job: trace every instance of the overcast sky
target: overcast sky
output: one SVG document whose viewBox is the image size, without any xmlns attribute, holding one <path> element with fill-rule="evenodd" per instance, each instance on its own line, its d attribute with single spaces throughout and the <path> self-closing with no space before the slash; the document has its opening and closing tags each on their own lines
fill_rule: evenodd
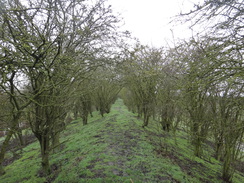
<svg viewBox="0 0 244 183">
<path fill-rule="evenodd" d="M 164 46 L 168 42 L 172 42 L 172 30 L 173 30 L 175 38 L 187 38 L 192 35 L 192 31 L 187 29 L 187 26 L 180 26 L 178 22 L 178 26 L 169 23 L 175 15 L 178 15 L 181 11 L 185 12 L 193 8 L 193 1 L 196 3 L 196 0 L 108 0 L 108 2 L 112 7 L 115 13 L 120 12 L 125 24 L 123 28 L 131 32 L 132 36 L 136 37 L 140 40 L 142 44 L 146 44 L 157 47 Z"/>
</svg>

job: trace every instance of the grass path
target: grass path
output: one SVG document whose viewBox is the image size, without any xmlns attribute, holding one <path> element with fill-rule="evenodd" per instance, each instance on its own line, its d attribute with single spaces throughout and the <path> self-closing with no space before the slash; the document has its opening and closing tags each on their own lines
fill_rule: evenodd
<svg viewBox="0 0 244 183">
<path fill-rule="evenodd" d="M 99 139 L 98 144 L 106 144 L 106 147 L 98 153 L 94 154 L 93 160 L 90 161 L 87 172 L 82 177 L 84 182 L 179 182 L 171 176 L 164 176 L 168 169 L 167 167 L 164 171 L 162 163 L 168 164 L 160 158 L 155 156 L 154 148 L 147 140 L 145 131 L 141 128 L 140 123 L 141 121 L 137 119 L 134 115 L 129 112 L 123 104 L 121 100 L 118 100 L 112 109 L 111 114 L 104 119 L 104 128 L 98 131 L 94 137 Z"/>
<path fill-rule="evenodd" d="M 82 126 L 81 120 L 73 121 L 62 134 L 61 141 L 63 142 L 61 150 L 57 153 L 51 155 L 50 158 L 53 173 L 48 177 L 43 177 L 40 171 L 40 164 L 41 160 L 40 155 L 39 146 L 37 142 L 31 144 L 24 148 L 21 158 L 15 161 L 5 168 L 7 172 L 4 176 L 0 177 L 0 183 L 42 183 L 46 182 L 63 183 L 123 183 L 142 183 L 146 182 L 150 183 L 179 182 L 179 183 L 190 182 L 194 183 L 199 182 L 223 182 L 220 178 L 221 172 L 221 163 L 212 158 L 206 160 L 193 157 L 192 147 L 188 144 L 186 134 L 183 132 L 178 133 L 175 140 L 172 135 L 167 134 L 166 138 L 162 131 L 154 130 L 158 128 L 151 122 L 149 127 L 145 129 L 141 128 L 142 122 L 136 115 L 129 112 L 120 98 L 112 107 L 110 114 L 106 114 L 103 118 L 95 111 L 94 117 L 89 119 L 88 125 Z M 243 173 L 238 173 L 234 178 L 234 182 L 240 183 L 244 181 Z M 207 147 L 206 153 L 210 154 L 209 148 Z"/>
</svg>

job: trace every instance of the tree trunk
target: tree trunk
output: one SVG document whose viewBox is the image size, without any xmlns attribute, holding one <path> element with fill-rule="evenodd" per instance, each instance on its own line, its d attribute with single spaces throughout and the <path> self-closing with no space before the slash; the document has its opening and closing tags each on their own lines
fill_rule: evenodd
<svg viewBox="0 0 244 183">
<path fill-rule="evenodd" d="M 231 166 L 231 162 L 233 162 L 232 158 L 231 157 L 232 155 L 230 147 L 227 147 L 225 151 L 224 160 L 223 167 L 222 178 L 227 182 L 232 182 L 232 179 L 234 171 L 233 171 Z"/>
<path fill-rule="evenodd" d="M 87 125 L 88 124 L 87 120 L 88 122 L 87 117 L 85 114 L 82 118 L 83 120 L 83 125 Z"/>
<path fill-rule="evenodd" d="M 149 122 L 149 117 L 150 117 L 147 111 L 146 112 L 145 114 L 144 112 L 144 122 L 142 128 L 143 126 L 143 128 L 148 126 Z"/>
<path fill-rule="evenodd" d="M 40 134 L 35 134 L 40 144 L 41 151 L 42 163 L 41 161 L 42 169 L 45 175 L 49 175 L 51 172 L 50 166 L 49 163 L 49 149 L 50 151 L 49 137 L 47 132 Z"/>
<path fill-rule="evenodd" d="M 144 118 L 144 122 L 142 127 L 144 128 L 144 127 L 148 126 L 150 114 L 149 115 L 149 111 L 148 107 L 144 107 L 143 110 Z"/>
<path fill-rule="evenodd" d="M 202 143 L 199 130 L 199 122 L 198 122 L 195 120 L 194 119 L 191 129 L 192 127 L 192 144 L 194 147 L 194 155 L 198 157 L 201 157 L 202 153 Z"/>
<path fill-rule="evenodd" d="M 82 115 L 83 125 L 87 125 L 88 118 L 89 112 L 90 110 L 91 112 L 91 109 L 89 101 L 84 99 L 82 103 L 82 109 L 81 113 Z"/>
<path fill-rule="evenodd" d="M 60 140 L 59 142 L 60 137 L 60 133 L 61 132 L 57 131 L 53 133 L 55 134 L 52 135 L 52 149 L 54 153 L 59 152 L 60 148 Z"/>
<path fill-rule="evenodd" d="M 89 112 L 89 107 L 87 102 L 83 102 L 83 108 L 82 115 L 83 125 L 87 125 L 88 118 Z"/>
<path fill-rule="evenodd" d="M 24 140 L 23 139 L 22 130 L 20 129 L 17 130 L 17 134 L 20 144 L 21 149 L 25 144 Z"/>
<path fill-rule="evenodd" d="M 215 158 L 220 161 L 221 160 L 223 159 L 222 154 L 223 144 L 219 142 L 219 143 L 216 144 Z"/>
<path fill-rule="evenodd" d="M 9 131 L 8 131 L 7 135 L 1 147 L 0 156 L 0 176 L 4 174 L 5 174 L 5 172 L 2 164 L 4 160 L 5 154 L 10 140 L 13 134 L 13 131 L 11 130 Z"/>
<path fill-rule="evenodd" d="M 100 113 L 103 118 L 104 116 L 104 111 L 101 107 L 100 109 Z"/>
<path fill-rule="evenodd" d="M 170 123 L 168 117 L 167 111 L 163 110 L 162 109 L 161 116 L 161 121 L 162 129 L 165 131 L 169 132 L 170 128 Z"/>
<path fill-rule="evenodd" d="M 223 132 L 219 132 L 221 133 L 218 135 L 216 135 L 215 140 L 216 149 L 215 152 L 215 158 L 220 161 L 221 160 L 223 160 Z"/>
<path fill-rule="evenodd" d="M 90 117 L 93 117 L 92 110 L 92 103 L 90 99 L 88 102 L 88 111 L 90 112 L 88 112 L 90 115 Z"/>
<path fill-rule="evenodd" d="M 88 118 L 89 112 L 86 110 L 84 110 L 82 115 L 83 125 L 87 125 L 88 123 Z"/>
<path fill-rule="evenodd" d="M 107 106 L 105 110 L 108 115 L 110 112 L 110 106 Z"/>
<path fill-rule="evenodd" d="M 137 105 L 138 117 L 139 118 L 143 117 L 142 116 L 142 111 L 140 105 Z"/>
<path fill-rule="evenodd" d="M 17 133 L 14 133 L 14 135 L 17 141 L 18 138 L 19 142 L 19 146 L 21 150 L 25 144 L 23 137 L 21 128 L 17 126 L 14 131 Z"/>
<path fill-rule="evenodd" d="M 196 134 L 194 141 L 193 140 L 194 150 L 194 155 L 198 157 L 201 157 L 202 153 L 202 146 L 200 137 L 197 135 Z"/>
<path fill-rule="evenodd" d="M 51 171 L 49 163 L 49 153 L 45 152 L 43 152 L 42 157 L 42 161 L 41 165 L 42 163 L 42 168 L 45 175 L 50 175 Z"/>
<path fill-rule="evenodd" d="M 51 173 L 49 162 L 49 139 L 45 137 L 43 139 L 42 145 L 43 144 L 41 148 L 42 160 L 42 167 L 45 174 L 48 175 Z"/>
<path fill-rule="evenodd" d="M 165 131 L 169 132 L 170 130 L 170 123 L 169 123 L 166 121 L 161 121 L 162 129 Z"/>
</svg>

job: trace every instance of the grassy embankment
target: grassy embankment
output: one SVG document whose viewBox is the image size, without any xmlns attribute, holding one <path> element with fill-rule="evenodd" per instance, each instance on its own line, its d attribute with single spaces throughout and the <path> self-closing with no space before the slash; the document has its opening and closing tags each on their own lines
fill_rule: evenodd
<svg viewBox="0 0 244 183">
<path fill-rule="evenodd" d="M 200 159 L 193 156 L 193 148 L 188 142 L 188 138 L 185 132 L 181 131 L 176 134 L 176 138 L 171 134 L 166 134 L 157 128 L 156 124 L 152 122 L 147 129 L 141 129 L 142 121 L 135 116 L 137 115 L 130 113 L 119 98 L 113 106 L 110 114 L 108 114 L 103 118 L 95 111 L 94 117 L 89 119 L 89 124 L 83 127 L 81 121 L 73 121 L 62 134 L 62 149 L 57 153 L 50 156 L 53 174 L 48 177 L 43 177 L 40 168 L 40 157 L 39 146 L 37 142 L 31 144 L 24 148 L 22 156 L 6 167 L 6 174 L 0 178 L 0 183 L 8 183 L 27 182 L 31 183 L 46 182 L 65 182 L 69 183 L 82 182 L 86 183 L 89 182 L 93 183 L 104 182 L 126 182 L 130 183 L 143 182 L 223 182 L 221 179 L 221 163 L 211 157 L 213 150 L 207 145 L 204 152 L 207 158 Z M 232 182 L 239 183 L 244 182 L 244 173 L 237 172 Z"/>
</svg>

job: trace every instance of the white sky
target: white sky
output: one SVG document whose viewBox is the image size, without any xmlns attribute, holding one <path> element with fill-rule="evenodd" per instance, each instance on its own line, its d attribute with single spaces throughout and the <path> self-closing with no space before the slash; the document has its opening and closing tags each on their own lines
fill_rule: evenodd
<svg viewBox="0 0 244 183">
<path fill-rule="evenodd" d="M 124 19 L 124 24 L 123 29 L 127 30 L 131 32 L 133 36 L 138 38 L 142 44 L 146 44 L 158 47 L 166 45 L 167 43 L 172 44 L 173 36 L 171 29 L 174 33 L 174 38 L 178 39 L 179 38 L 183 39 L 188 38 L 192 35 L 192 31 L 188 29 L 186 25 L 182 26 L 174 24 L 169 24 L 173 16 L 178 15 L 181 11 L 186 12 L 193 8 L 193 2 L 198 2 L 198 0 L 108 0 L 108 2 L 112 7 L 115 13 L 119 12 Z"/>
</svg>

